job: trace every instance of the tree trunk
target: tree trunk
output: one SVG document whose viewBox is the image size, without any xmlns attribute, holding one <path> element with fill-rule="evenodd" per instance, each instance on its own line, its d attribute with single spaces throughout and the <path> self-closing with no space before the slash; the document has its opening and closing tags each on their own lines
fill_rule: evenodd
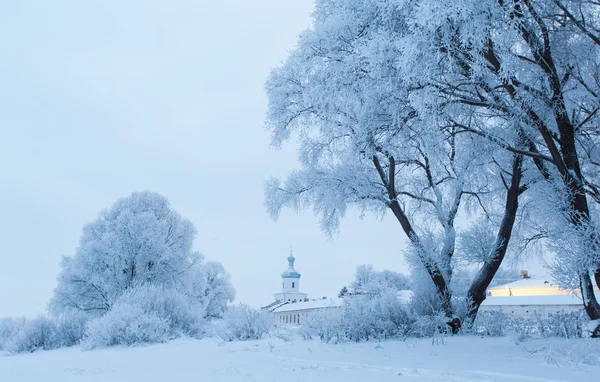
<svg viewBox="0 0 600 382">
<path fill-rule="evenodd" d="M 485 261 L 471 285 L 467 294 L 467 298 L 471 305 L 467 315 L 468 324 L 472 324 L 477 314 L 479 307 L 486 297 L 486 291 L 492 280 L 499 268 L 505 256 L 512 233 L 518 207 L 518 199 L 521 192 L 520 184 L 522 173 L 522 156 L 516 155 L 513 159 L 511 184 L 506 193 L 506 198 L 504 214 L 502 221 L 498 230 L 495 245 L 489 259 Z"/>
<path fill-rule="evenodd" d="M 389 201 L 388 206 L 400 224 L 403 230 L 419 253 L 419 258 L 435 286 L 442 305 L 442 308 L 447 317 L 452 318 L 453 314 L 451 303 L 452 294 L 442 271 L 436 263 L 429 260 L 423 250 L 423 246 L 419 237 L 398 201 L 396 196 L 395 183 L 395 161 L 393 157 L 388 157 L 389 163 L 389 167 L 387 177 L 384 169 L 381 164 L 377 155 L 373 155 L 372 160 L 379 175 L 383 183 L 387 190 Z"/>
</svg>

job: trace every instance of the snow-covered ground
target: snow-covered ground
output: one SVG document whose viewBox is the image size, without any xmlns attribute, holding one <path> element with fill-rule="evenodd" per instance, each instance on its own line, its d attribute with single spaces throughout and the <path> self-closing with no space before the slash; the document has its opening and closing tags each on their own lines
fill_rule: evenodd
<svg viewBox="0 0 600 382">
<path fill-rule="evenodd" d="M 107 381 L 167 381 L 171 382 L 190 381 L 381 381 L 501 381 L 505 382 L 528 381 L 597 381 L 600 373 L 599 344 L 590 340 L 546 339 L 517 343 L 508 338 L 451 337 L 434 345 L 430 339 L 362 343 L 324 344 L 317 340 L 295 340 L 287 342 L 274 337 L 257 341 L 223 343 L 216 339 L 195 340 L 181 339 L 164 344 L 130 348 L 113 348 L 89 351 L 73 348 L 0 357 L 0 382 Z"/>
</svg>

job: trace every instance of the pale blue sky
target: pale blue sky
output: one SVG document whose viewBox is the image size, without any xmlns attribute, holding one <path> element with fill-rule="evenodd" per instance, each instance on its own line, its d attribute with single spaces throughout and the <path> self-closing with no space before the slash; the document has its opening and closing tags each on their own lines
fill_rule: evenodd
<svg viewBox="0 0 600 382">
<path fill-rule="evenodd" d="M 406 270 L 401 252 L 405 239 L 397 223 L 388 217 L 382 221 L 371 217 L 361 220 L 354 213 L 343 221 L 340 235 L 329 241 L 320 231 L 313 214 L 284 212 L 277 223 L 270 220 L 263 205 L 263 183 L 272 175 L 283 175 L 296 165 L 294 148 L 289 146 L 280 151 L 270 150 L 268 133 L 263 129 L 266 106 L 263 84 L 270 71 L 293 49 L 298 34 L 310 25 L 311 0 L 196 1 L 37 1 L 3 2 L 0 6 L 0 221 L 0 316 L 42 313 L 54 287 L 61 256 L 73 254 L 83 225 L 119 198 L 137 190 L 151 189 L 168 197 L 176 210 L 194 223 L 200 232 L 194 246 L 212 260 L 221 261 L 230 273 L 239 300 L 256 306 L 271 302 L 272 293 L 278 292 L 290 245 L 294 246 L 297 270 L 302 273 L 301 289 L 314 297 L 331 296 L 351 280 L 355 267 L 368 262 L 380 269 Z"/>
</svg>

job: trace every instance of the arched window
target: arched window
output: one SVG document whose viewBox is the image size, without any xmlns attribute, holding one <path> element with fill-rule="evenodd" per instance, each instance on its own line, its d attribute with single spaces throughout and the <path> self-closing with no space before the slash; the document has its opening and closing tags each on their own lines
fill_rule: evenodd
<svg viewBox="0 0 600 382">
<path fill-rule="evenodd" d="M 292 282 L 292 288 L 295 288 L 295 282 Z"/>
</svg>

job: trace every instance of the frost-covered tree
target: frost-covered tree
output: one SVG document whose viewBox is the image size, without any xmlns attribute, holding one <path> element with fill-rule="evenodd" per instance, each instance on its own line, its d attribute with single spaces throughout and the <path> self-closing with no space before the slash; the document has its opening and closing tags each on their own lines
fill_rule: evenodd
<svg viewBox="0 0 600 382">
<path fill-rule="evenodd" d="M 488 211 L 495 213 L 496 239 L 480 263 L 481 271 L 474 281 L 469 297 L 475 314 L 489 284 L 505 255 L 518 209 L 518 197 L 524 190 L 521 180 L 525 167 L 520 153 L 508 153 L 482 137 L 461 133 L 452 120 L 440 111 L 441 107 L 412 97 L 416 90 L 426 91 L 405 77 L 398 62 L 403 56 L 404 47 L 400 44 L 411 31 L 403 8 L 405 1 L 379 1 L 322 0 L 315 3 L 313 28 L 302 34 L 297 47 L 282 66 L 273 71 L 266 85 L 269 98 L 268 127 L 272 134 L 272 143 L 277 147 L 296 135 L 300 142 L 299 158 L 302 168 L 291 173 L 285 182 L 272 178 L 267 185 L 267 206 L 275 218 L 283 207 L 295 209 L 311 206 L 321 218 L 321 226 L 328 233 L 335 232 L 347 209 L 352 207 L 381 215 L 391 212 L 410 241 L 416 266 L 422 268 L 440 303 L 440 308 L 448 317 L 453 316 L 451 282 L 457 235 L 455 224 L 458 214 L 470 206 L 474 213 L 488 215 Z"/>
<path fill-rule="evenodd" d="M 152 192 L 137 192 L 128 197 L 120 199 L 109 209 L 102 211 L 97 219 L 85 226 L 75 255 L 63 259 L 57 286 L 50 304 L 50 311 L 55 314 L 75 313 L 84 314 L 91 318 L 103 315 L 110 310 L 115 302 L 127 291 L 148 285 L 174 290 L 188 298 L 191 303 L 202 307 L 202 315 L 209 317 L 218 317 L 224 312 L 227 302 L 234 300 L 234 291 L 221 264 L 204 261 L 203 256 L 191 249 L 196 230 L 192 223 L 173 210 L 165 197 Z"/>
<path fill-rule="evenodd" d="M 355 292 L 364 292 L 374 294 L 380 294 L 384 291 L 388 290 L 397 291 L 410 289 L 410 280 L 408 276 L 390 270 L 378 271 L 374 270 L 372 265 L 362 265 L 356 268 L 353 280 L 350 285 Z"/>
<path fill-rule="evenodd" d="M 565 286 L 581 286 L 585 310 L 592 319 L 600 319 L 600 307 L 593 294 L 591 276 L 600 282 L 599 231 L 595 216 L 598 212 L 598 119 L 600 84 L 598 80 L 600 48 L 598 37 L 600 5 L 596 2 L 577 0 L 464 0 L 448 3 L 435 0 L 394 1 L 403 15 L 407 33 L 393 43 L 402 47 L 403 55 L 397 66 L 405 79 L 414 85 L 410 99 L 416 106 L 442 109 L 452 128 L 482 137 L 510 152 L 520 154 L 537 168 L 539 183 L 531 197 L 539 203 L 537 219 L 543 220 L 546 236 L 558 254 L 555 270 Z"/>
<path fill-rule="evenodd" d="M 205 315 L 209 318 L 221 318 L 227 309 L 227 304 L 233 300 L 235 296 L 235 291 L 230 281 L 229 275 L 225 270 L 222 264 L 217 262 L 207 262 L 203 268 L 203 276 L 206 282 L 206 284 L 203 289 L 203 296 L 202 300 L 206 301 L 206 310 Z"/>
</svg>

